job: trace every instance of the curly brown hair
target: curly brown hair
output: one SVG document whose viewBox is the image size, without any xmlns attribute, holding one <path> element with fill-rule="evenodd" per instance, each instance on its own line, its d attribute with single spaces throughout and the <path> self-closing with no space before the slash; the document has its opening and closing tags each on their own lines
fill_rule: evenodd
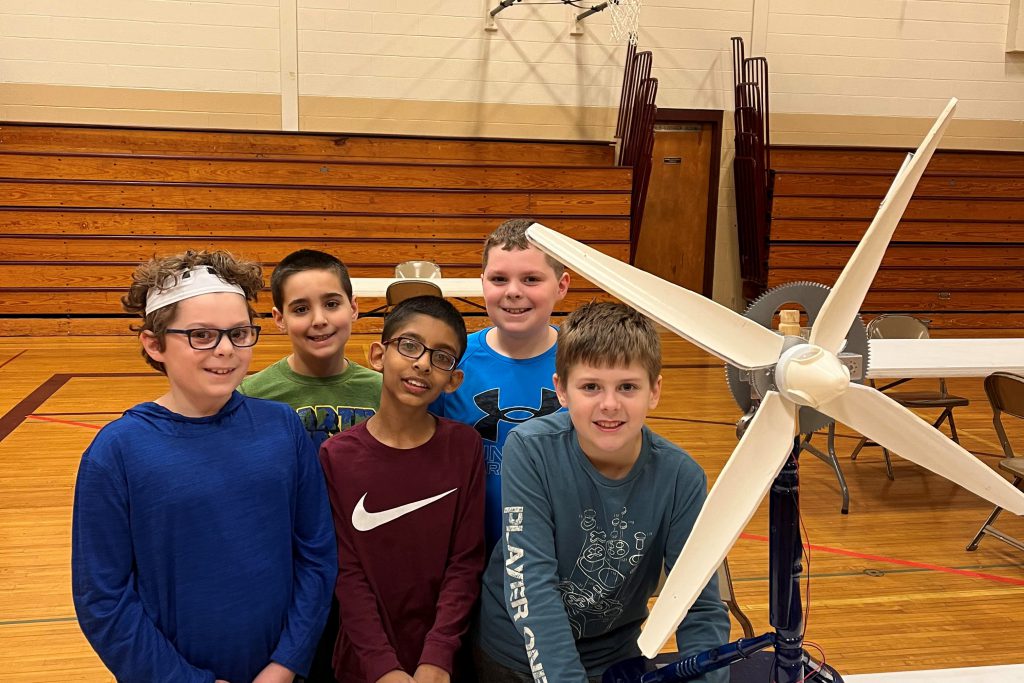
<svg viewBox="0 0 1024 683">
<path fill-rule="evenodd" d="M 131 325 L 130 329 L 137 333 L 148 331 L 154 334 L 159 341 L 160 349 L 164 348 L 165 333 L 176 313 L 177 303 L 171 304 L 146 315 L 145 310 L 148 293 L 154 288 L 163 289 L 162 285 L 175 275 L 198 266 L 210 266 L 223 281 L 240 286 L 245 294 L 250 321 L 257 315 L 250 302 L 255 302 L 259 291 L 264 287 L 261 269 L 258 263 L 237 259 L 226 251 L 187 250 L 183 253 L 155 258 L 138 266 L 132 275 L 132 283 L 127 294 L 121 298 L 122 307 L 126 312 L 139 315 L 142 319 L 141 323 Z M 166 374 L 164 364 L 151 358 L 143 348 L 141 352 L 146 362 L 161 373 Z"/>
</svg>

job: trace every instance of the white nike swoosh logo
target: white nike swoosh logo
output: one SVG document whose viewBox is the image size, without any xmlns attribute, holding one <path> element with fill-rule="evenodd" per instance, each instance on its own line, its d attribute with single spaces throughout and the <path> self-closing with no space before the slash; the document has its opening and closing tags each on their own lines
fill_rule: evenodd
<svg viewBox="0 0 1024 683">
<path fill-rule="evenodd" d="M 359 531 L 368 531 L 428 505 L 454 492 L 457 488 L 453 489 L 432 497 L 378 512 L 368 512 L 364 506 L 365 497 L 369 494 L 364 494 L 359 500 L 352 513 L 352 523 L 354 528 Z"/>
</svg>

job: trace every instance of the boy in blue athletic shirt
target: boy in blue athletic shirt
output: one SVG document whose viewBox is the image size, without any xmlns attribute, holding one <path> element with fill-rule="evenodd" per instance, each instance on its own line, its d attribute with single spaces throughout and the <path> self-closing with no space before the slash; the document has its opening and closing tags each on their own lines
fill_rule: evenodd
<svg viewBox="0 0 1024 683">
<path fill-rule="evenodd" d="M 545 255 L 526 240 L 525 231 L 534 221 L 526 219 L 513 219 L 504 222 L 486 238 L 483 249 L 482 287 L 487 311 L 493 326 L 470 335 L 466 352 L 459 366 L 466 378 L 456 391 L 443 395 L 431 405 L 431 412 L 473 426 L 482 437 L 486 470 L 486 499 L 485 532 L 488 554 L 497 542 L 501 528 L 501 491 L 502 449 L 509 431 L 518 424 L 560 410 L 552 381 L 555 365 L 556 330 L 549 322 L 554 306 L 566 296 L 570 278 L 563 265 Z"/>
<path fill-rule="evenodd" d="M 142 317 L 138 330 L 146 363 L 167 376 L 169 391 L 153 401 L 139 404 L 102 429 L 82 457 L 75 492 L 72 538 L 73 597 L 80 626 L 87 639 L 117 680 L 126 683 L 241 683 L 286 683 L 307 672 L 326 617 L 337 572 L 337 558 L 330 508 L 316 450 L 294 411 L 281 403 L 245 397 L 235 390 L 247 371 L 259 333 L 250 303 L 262 287 L 259 265 L 236 261 L 226 252 L 191 252 L 153 260 L 137 268 L 123 307 Z"/>
<path fill-rule="evenodd" d="M 657 407 L 661 389 L 660 341 L 652 323 L 633 309 L 617 303 L 589 303 L 569 315 L 558 332 L 555 386 L 563 411 L 532 420 L 514 429 L 505 443 L 502 475 L 503 537 L 485 569 L 474 657 L 479 680 L 489 683 L 596 683 L 609 665 L 640 654 L 636 641 L 662 572 L 671 570 L 706 498 L 706 477 L 699 465 L 675 445 L 651 431 L 644 423 L 648 411 Z M 679 651 L 687 656 L 728 642 L 729 619 L 713 577 L 675 633 Z M 711 683 L 727 680 L 728 671 L 722 669 L 698 680 Z"/>
</svg>

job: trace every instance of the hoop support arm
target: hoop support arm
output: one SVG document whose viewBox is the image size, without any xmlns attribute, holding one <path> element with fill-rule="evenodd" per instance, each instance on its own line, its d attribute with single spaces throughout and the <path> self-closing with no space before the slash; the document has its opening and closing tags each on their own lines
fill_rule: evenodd
<svg viewBox="0 0 1024 683">
<path fill-rule="evenodd" d="M 581 13 L 576 16 L 576 21 L 579 22 L 592 15 L 600 12 L 607 8 L 610 2 L 602 2 L 601 4 L 592 6 L 591 8 Z"/>
<path fill-rule="evenodd" d="M 519 1 L 520 0 L 501 0 L 498 5 L 489 12 L 490 17 L 495 17 L 499 13 Z"/>
</svg>

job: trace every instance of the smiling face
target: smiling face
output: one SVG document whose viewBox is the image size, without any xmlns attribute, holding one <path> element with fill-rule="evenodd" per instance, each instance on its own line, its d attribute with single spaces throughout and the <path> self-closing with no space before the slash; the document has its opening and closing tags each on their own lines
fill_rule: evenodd
<svg viewBox="0 0 1024 683">
<path fill-rule="evenodd" d="M 554 306 L 565 297 L 569 283 L 568 272 L 558 277 L 543 252 L 531 246 L 526 249 L 506 250 L 500 247 L 492 247 L 488 254 L 487 264 L 482 275 L 483 296 L 490 319 L 502 334 L 518 338 L 528 338 L 548 334 L 549 320 Z"/>
<path fill-rule="evenodd" d="M 139 337 L 147 354 L 163 364 L 170 384 L 170 392 L 156 401 L 173 411 L 186 416 L 197 417 L 212 415 L 219 411 L 245 376 L 252 357 L 252 348 L 237 348 L 232 345 L 227 335 L 223 335 L 218 345 L 214 349 L 198 350 L 191 348 L 187 336 L 179 334 L 165 334 L 162 340 L 151 332 L 145 330 Z M 251 324 L 246 300 L 242 296 L 232 293 L 211 293 L 183 300 L 176 304 L 175 316 L 168 327 L 180 329 L 212 328 L 227 329 Z"/>
<path fill-rule="evenodd" d="M 290 338 L 293 351 L 288 363 L 293 370 L 302 375 L 326 377 L 340 374 L 345 368 L 344 352 L 354 322 L 359 315 L 355 296 L 350 302 L 336 273 L 322 269 L 311 269 L 291 274 L 282 286 L 283 311 L 274 306 L 273 313 L 274 321 Z"/>
<path fill-rule="evenodd" d="M 425 350 L 419 358 L 410 358 L 399 352 L 397 341 L 386 345 L 377 341 L 370 347 L 370 362 L 372 367 L 382 373 L 383 379 L 381 402 L 383 410 L 387 404 L 423 410 L 444 391 L 453 392 L 461 383 L 463 375 L 461 370 L 441 370 L 430 362 L 431 352 Z M 392 339 L 403 337 L 413 339 L 432 349 L 442 350 L 457 358 L 461 351 L 458 337 L 453 329 L 443 321 L 428 315 L 416 314 L 411 316 L 390 334 Z"/>
<path fill-rule="evenodd" d="M 647 370 L 638 362 L 627 366 L 597 367 L 582 363 L 572 366 L 567 377 L 554 376 L 556 391 L 562 406 L 566 407 L 577 433 L 580 445 L 585 454 L 594 462 L 631 466 L 639 454 L 641 446 L 641 431 L 648 412 L 656 407 L 660 398 L 661 375 L 652 384 Z"/>
</svg>

